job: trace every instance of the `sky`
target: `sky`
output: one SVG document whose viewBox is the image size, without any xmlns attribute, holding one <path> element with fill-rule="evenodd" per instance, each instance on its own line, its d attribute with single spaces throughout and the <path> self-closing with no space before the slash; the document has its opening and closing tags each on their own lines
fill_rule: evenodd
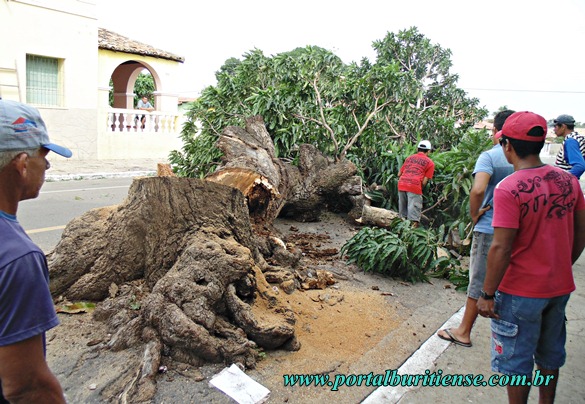
<svg viewBox="0 0 585 404">
<path fill-rule="evenodd" d="M 179 72 L 183 85 L 178 96 L 195 98 L 203 88 L 215 84 L 215 73 L 230 56 L 242 59 L 244 54 L 256 48 L 268 56 L 310 45 L 315 45 L 331 50 L 345 62 L 358 61 L 365 57 L 374 62 L 372 42 L 383 39 L 389 31 L 395 33 L 414 26 L 433 43 L 452 51 L 452 72 L 459 75 L 458 86 L 477 99 L 491 114 L 503 105 L 515 110 L 528 110 L 541 114 L 548 120 L 562 114 L 571 114 L 579 123 L 585 121 L 585 0 L 474 0 L 353 0 L 296 0 L 292 1 L 264 0 L 213 0 L 204 2 L 177 0 L 144 0 L 140 1 L 96 0 L 98 26 L 186 58 Z"/>
</svg>

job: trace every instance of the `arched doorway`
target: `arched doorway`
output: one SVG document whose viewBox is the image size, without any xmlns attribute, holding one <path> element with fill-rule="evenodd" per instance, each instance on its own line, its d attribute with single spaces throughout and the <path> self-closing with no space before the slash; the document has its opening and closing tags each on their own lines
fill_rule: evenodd
<svg viewBox="0 0 585 404">
<path fill-rule="evenodd" d="M 161 84 L 159 76 L 154 68 L 146 63 L 134 60 L 128 60 L 118 65 L 114 70 L 110 78 L 110 84 L 111 90 L 109 98 L 110 107 L 121 111 L 112 115 L 113 120 L 111 126 L 113 131 L 149 131 L 158 132 L 162 126 L 161 116 L 156 112 L 160 110 L 159 96 Z M 138 112 L 136 107 L 138 99 L 145 96 L 153 107 L 155 111 L 142 111 Z"/>
<path fill-rule="evenodd" d="M 110 97 L 110 103 L 113 108 L 126 109 L 132 109 L 136 106 L 135 97 L 145 95 L 136 93 L 135 88 L 138 78 L 142 73 L 147 72 L 151 76 L 154 83 L 154 88 L 151 94 L 146 94 L 149 98 L 149 100 L 156 110 L 159 110 L 158 94 L 160 93 L 160 78 L 155 69 L 143 62 L 133 60 L 129 60 L 117 66 L 113 72 L 111 77 L 112 97 Z"/>
</svg>

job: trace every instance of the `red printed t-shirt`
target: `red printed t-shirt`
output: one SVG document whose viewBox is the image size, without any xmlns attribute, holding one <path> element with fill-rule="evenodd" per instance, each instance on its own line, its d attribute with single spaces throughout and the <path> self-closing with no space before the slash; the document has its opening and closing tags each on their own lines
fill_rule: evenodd
<svg viewBox="0 0 585 404">
<path fill-rule="evenodd" d="M 424 176 L 430 179 L 433 177 L 435 165 L 433 161 L 423 152 L 419 152 L 408 157 L 402 166 L 399 173 L 398 190 L 421 195 L 422 193 L 422 183 Z"/>
<path fill-rule="evenodd" d="M 513 173 L 498 184 L 494 193 L 494 210 L 493 227 L 518 229 L 512 248 L 511 260 L 498 289 L 503 292 L 519 296 L 538 298 L 549 298 L 567 294 L 575 290 L 572 269 L 571 255 L 574 235 L 574 211 L 585 209 L 585 200 L 576 177 L 558 168 L 545 165 L 540 167 L 520 170 Z"/>
</svg>

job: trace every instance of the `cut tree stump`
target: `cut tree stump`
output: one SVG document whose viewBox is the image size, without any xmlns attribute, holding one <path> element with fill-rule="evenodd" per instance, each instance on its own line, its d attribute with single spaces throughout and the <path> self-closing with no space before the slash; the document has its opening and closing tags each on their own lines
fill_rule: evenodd
<svg viewBox="0 0 585 404">
<path fill-rule="evenodd" d="M 197 365 L 207 362 L 241 363 L 247 367 L 254 367 L 258 349 L 298 349 L 294 328 L 294 315 L 279 300 L 266 280 L 261 269 L 267 265 L 256 248 L 249 215 L 243 194 L 234 188 L 203 180 L 172 177 L 136 178 L 131 185 L 127 199 L 119 206 L 91 210 L 68 224 L 58 245 L 48 256 L 53 297 L 62 296 L 70 300 L 105 300 L 98 305 L 94 313 L 95 318 L 106 322 L 113 336 L 108 345 L 113 349 L 122 349 L 140 344 L 146 347 L 143 369 L 157 369 L 162 351 L 176 360 Z M 151 374 L 147 373 L 141 381 L 133 381 L 130 397 L 143 398 L 153 392 Z"/>
<path fill-rule="evenodd" d="M 259 348 L 295 350 L 301 348 L 294 331 L 294 316 L 268 282 L 267 278 L 276 282 L 288 294 L 299 288 L 325 287 L 335 280 L 324 270 L 316 284 L 298 279 L 296 269 L 302 253 L 284 244 L 271 223 L 281 214 L 303 221 L 317 221 L 325 209 L 350 212 L 358 203 L 363 204 L 362 185 L 355 165 L 346 159 L 336 162 L 323 156 L 313 145 L 299 145 L 299 162 L 296 166 L 277 158 L 272 140 L 260 116 L 247 119 L 245 128 L 226 127 L 216 143 L 223 153 L 222 166 L 205 180 L 175 177 L 169 166 L 158 165 L 159 177 L 138 178 L 133 181 L 126 200 L 118 206 L 90 210 L 67 225 L 57 246 L 48 256 L 52 296 L 73 300 L 99 301 L 93 317 L 106 323 L 112 336 L 108 343 L 109 349 L 118 350 L 140 345 L 144 346 L 143 362 L 138 370 L 130 369 L 124 374 L 133 376 L 118 382 L 122 385 L 119 395 L 129 402 L 148 402 L 156 391 L 155 377 L 162 355 L 196 366 L 206 362 L 240 363 L 249 368 L 255 366 Z"/>
</svg>

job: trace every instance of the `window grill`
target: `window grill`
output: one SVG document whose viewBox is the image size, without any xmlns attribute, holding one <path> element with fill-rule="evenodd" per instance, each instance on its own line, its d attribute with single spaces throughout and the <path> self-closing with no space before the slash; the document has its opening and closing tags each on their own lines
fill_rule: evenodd
<svg viewBox="0 0 585 404">
<path fill-rule="evenodd" d="M 27 103 L 44 106 L 63 106 L 63 93 L 62 76 L 60 73 L 62 64 L 62 60 L 54 58 L 32 55 L 27 55 L 26 60 L 26 75 Z"/>
</svg>

